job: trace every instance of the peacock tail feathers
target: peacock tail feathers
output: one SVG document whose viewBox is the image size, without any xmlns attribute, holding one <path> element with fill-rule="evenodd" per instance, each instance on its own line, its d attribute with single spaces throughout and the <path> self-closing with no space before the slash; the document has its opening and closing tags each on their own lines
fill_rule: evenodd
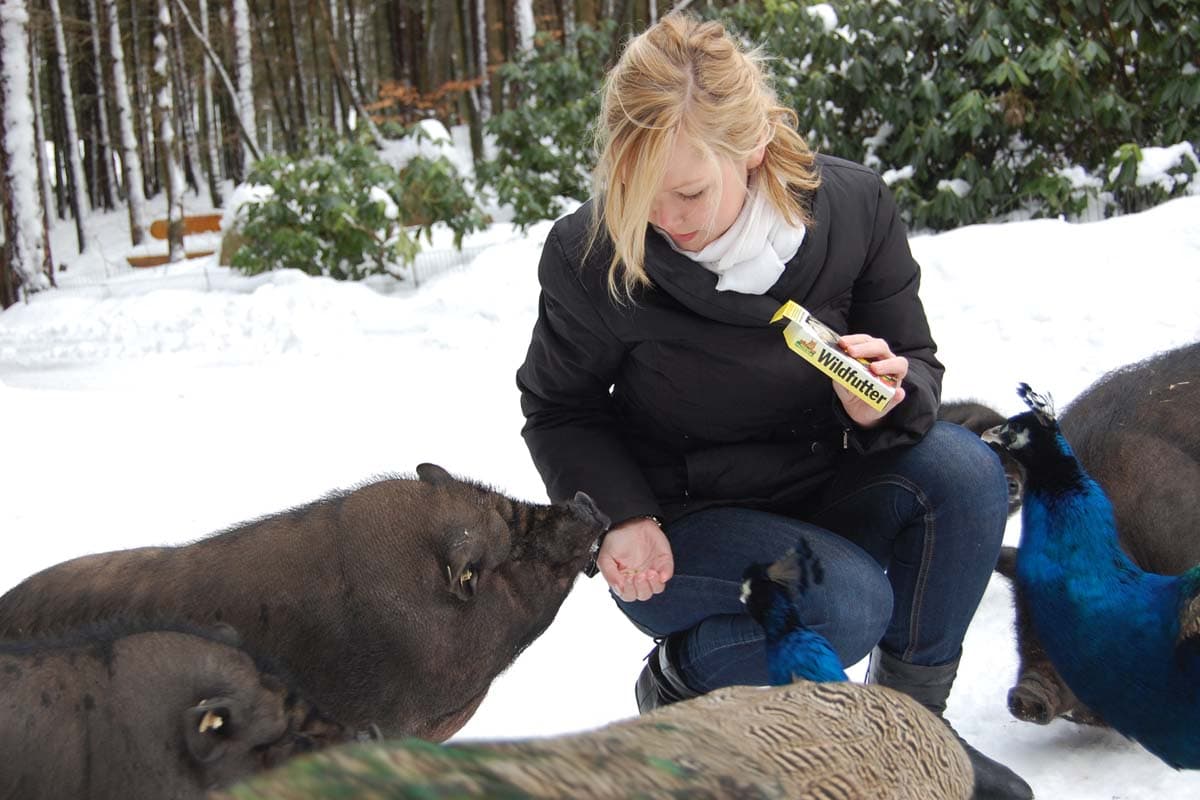
<svg viewBox="0 0 1200 800">
<path fill-rule="evenodd" d="M 324 798 L 448 798 L 471 797 L 518 798 L 790 798 L 840 800 L 869 797 L 884 800 L 964 800 L 972 795 L 973 777 L 968 759 L 948 728 L 907 696 L 880 687 L 804 682 L 773 688 L 731 687 L 584 733 L 523 741 L 472 742 L 441 745 L 411 739 L 348 745 L 300 757 L 216 796 L 228 800 Z"/>
</svg>

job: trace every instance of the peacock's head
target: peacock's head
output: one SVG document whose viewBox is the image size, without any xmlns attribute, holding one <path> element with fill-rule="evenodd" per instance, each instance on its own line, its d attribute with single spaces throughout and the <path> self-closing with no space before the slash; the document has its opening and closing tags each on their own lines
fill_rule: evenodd
<svg viewBox="0 0 1200 800">
<path fill-rule="evenodd" d="M 820 560 L 812 550 L 807 540 L 801 538 L 798 547 L 789 551 L 772 564 L 753 564 L 745 570 L 741 594 L 741 600 L 751 615 L 761 623 L 774 603 L 794 604 L 796 599 L 806 594 L 811 585 L 823 583 L 824 573 Z"/>
<path fill-rule="evenodd" d="M 1018 387 L 1018 394 L 1031 409 L 1010 418 L 1006 422 L 987 430 L 980 435 L 983 441 L 996 446 L 1009 453 L 1027 469 L 1041 457 L 1052 454 L 1063 454 L 1059 428 L 1051 396 L 1035 393 L 1027 383 L 1021 383 Z"/>
</svg>

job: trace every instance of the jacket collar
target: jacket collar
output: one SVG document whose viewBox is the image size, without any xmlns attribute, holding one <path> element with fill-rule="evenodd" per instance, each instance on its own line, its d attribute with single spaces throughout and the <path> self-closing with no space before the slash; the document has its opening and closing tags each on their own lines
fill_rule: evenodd
<svg viewBox="0 0 1200 800">
<path fill-rule="evenodd" d="M 828 245 L 829 211 L 826 195 L 818 189 L 813 198 L 811 208 L 813 220 L 798 251 L 774 285 L 763 296 L 716 290 L 718 276 L 673 249 L 663 237 L 647 227 L 645 262 L 647 273 L 657 288 L 665 292 L 693 312 L 719 322 L 747 327 L 767 327 L 772 316 L 787 299 L 802 301 L 813 285 L 825 260 Z"/>
</svg>

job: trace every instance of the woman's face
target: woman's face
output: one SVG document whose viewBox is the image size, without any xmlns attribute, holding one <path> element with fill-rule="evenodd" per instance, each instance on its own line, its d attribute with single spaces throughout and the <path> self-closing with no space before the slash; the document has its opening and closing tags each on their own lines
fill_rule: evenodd
<svg viewBox="0 0 1200 800">
<path fill-rule="evenodd" d="M 726 232 L 739 215 L 747 194 L 748 173 L 762 161 L 761 149 L 744 162 L 735 162 L 720 158 L 710 162 L 688 137 L 680 136 L 668 157 L 666 171 L 651 208 L 650 223 L 668 235 L 679 249 L 697 252 Z"/>
</svg>

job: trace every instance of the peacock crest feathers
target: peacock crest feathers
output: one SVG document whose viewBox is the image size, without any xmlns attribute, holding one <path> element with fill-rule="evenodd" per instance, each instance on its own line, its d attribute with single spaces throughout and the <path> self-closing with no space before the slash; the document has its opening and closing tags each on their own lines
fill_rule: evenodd
<svg viewBox="0 0 1200 800">
<path fill-rule="evenodd" d="M 824 571 L 820 561 L 806 539 L 801 538 L 796 548 L 790 549 L 780 558 L 769 564 L 752 564 L 745 570 L 741 593 L 741 600 L 751 614 L 762 624 L 767 625 L 766 618 L 770 616 L 778 619 L 778 624 L 794 625 L 799 623 L 795 611 L 796 601 L 804 597 L 812 588 L 824 582 Z"/>
<path fill-rule="evenodd" d="M 1025 468 L 1028 483 L 1027 490 L 1032 491 L 1049 487 L 1069 487 L 1076 490 L 1084 488 L 1086 482 L 1080 466 L 1060 429 L 1051 395 L 1036 392 L 1025 382 L 1018 385 L 1017 393 L 1031 410 L 1012 416 L 1002 424 L 985 431 L 981 436 L 984 441 L 1005 451 Z"/>
<path fill-rule="evenodd" d="M 1048 393 L 1043 395 L 1036 392 L 1026 383 L 1022 382 L 1018 387 L 1017 393 L 1029 407 L 1039 421 L 1046 427 L 1053 427 L 1057 425 L 1057 419 L 1052 396 Z"/>
<path fill-rule="evenodd" d="M 766 574 L 769 579 L 784 588 L 791 596 L 801 596 L 807 593 L 810 587 L 824 583 L 824 570 L 819 559 L 812 550 L 807 540 L 802 538 L 797 547 L 788 551 L 784 556 L 767 567 Z"/>
</svg>

